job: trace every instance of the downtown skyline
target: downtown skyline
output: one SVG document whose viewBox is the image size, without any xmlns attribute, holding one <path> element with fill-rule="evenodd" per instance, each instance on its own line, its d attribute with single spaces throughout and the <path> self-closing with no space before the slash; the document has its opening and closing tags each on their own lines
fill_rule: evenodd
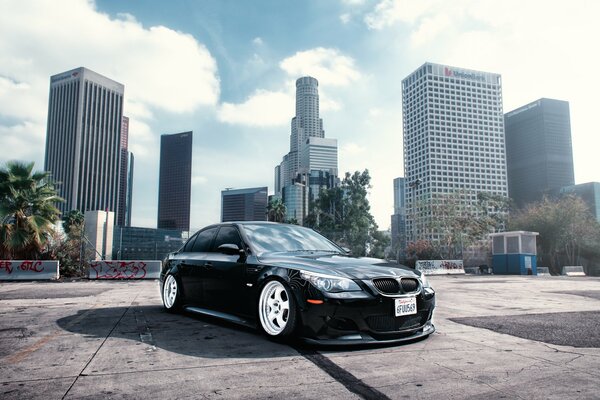
<svg viewBox="0 0 600 400">
<path fill-rule="evenodd" d="M 501 10 L 488 9 L 478 2 L 412 2 L 373 1 L 305 2 L 299 9 L 290 2 L 261 1 L 251 4 L 230 1 L 194 3 L 176 2 L 166 10 L 155 1 L 141 4 L 106 1 L 91 2 L 72 0 L 58 3 L 0 2 L 0 143 L 2 163 L 12 159 L 36 161 L 36 169 L 42 169 L 47 119 L 49 76 L 82 66 L 125 84 L 123 115 L 130 117 L 129 145 L 136 158 L 132 226 L 155 226 L 157 212 L 159 139 L 162 134 L 192 130 L 195 134 L 193 157 L 191 230 L 220 220 L 220 191 L 227 187 L 238 188 L 268 186 L 272 194 L 272 169 L 289 147 L 289 120 L 293 113 L 295 79 L 308 74 L 319 80 L 322 118 L 327 122 L 327 136 L 339 139 L 339 174 L 368 168 L 373 178 L 371 196 L 372 211 L 381 229 L 387 229 L 393 209 L 393 179 L 403 175 L 401 79 L 427 61 L 502 74 L 504 113 L 544 96 L 570 102 L 576 184 L 600 180 L 600 165 L 594 149 L 598 147 L 594 112 L 599 83 L 579 72 L 597 58 L 585 45 L 600 33 L 592 18 L 595 2 L 511 3 Z"/>
</svg>

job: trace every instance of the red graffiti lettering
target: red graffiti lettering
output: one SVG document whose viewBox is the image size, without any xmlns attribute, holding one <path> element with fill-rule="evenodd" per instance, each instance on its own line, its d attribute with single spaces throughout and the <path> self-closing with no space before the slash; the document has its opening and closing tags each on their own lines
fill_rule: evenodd
<svg viewBox="0 0 600 400">
<path fill-rule="evenodd" d="M 0 261 L 0 270 L 5 270 L 8 275 L 9 273 L 9 276 L 12 272 L 12 263 L 9 261 Z"/>
<path fill-rule="evenodd" d="M 93 277 L 90 272 L 90 278 L 95 279 L 142 279 L 147 275 L 146 266 L 147 264 L 141 261 L 97 261 L 90 264 L 91 267 L 97 276 Z"/>
<path fill-rule="evenodd" d="M 23 271 L 27 271 L 39 273 L 43 272 L 44 268 L 42 266 L 42 262 L 40 261 L 36 261 L 26 260 L 28 261 L 23 261 L 19 267 L 19 269 Z"/>
</svg>

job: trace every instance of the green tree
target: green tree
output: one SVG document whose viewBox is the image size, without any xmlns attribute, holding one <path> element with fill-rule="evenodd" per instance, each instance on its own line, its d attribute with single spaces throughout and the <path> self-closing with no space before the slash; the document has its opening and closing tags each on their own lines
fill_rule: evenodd
<svg viewBox="0 0 600 400">
<path fill-rule="evenodd" d="M 53 232 L 46 256 L 48 258 L 59 261 L 60 273 L 61 277 L 82 277 L 86 276 L 88 265 L 86 261 L 93 258 L 93 250 L 87 249 L 82 245 L 84 230 L 84 224 L 72 224 L 68 234 L 62 234 L 58 232 Z"/>
<path fill-rule="evenodd" d="M 583 251 L 600 246 L 600 225 L 595 219 L 582 199 L 572 194 L 556 199 L 545 198 L 541 201 L 530 205 L 523 210 L 513 215 L 509 222 L 509 229 L 516 230 L 534 231 L 539 233 L 538 240 L 538 250 L 541 263 L 548 265 L 552 273 L 559 274 L 563 263 L 570 265 L 580 265 L 580 256 Z"/>
<path fill-rule="evenodd" d="M 321 191 L 318 199 L 311 207 L 311 211 L 306 219 L 305 224 L 319 231 L 327 237 L 343 246 L 348 247 L 355 256 L 374 256 L 383 257 L 385 249 L 389 243 L 389 238 L 378 232 L 378 227 L 370 211 L 370 206 L 367 196 L 371 178 L 367 169 L 366 170 L 362 172 L 357 171 L 352 174 L 347 172 L 340 186 Z"/>
<path fill-rule="evenodd" d="M 7 163 L 5 167 L 0 168 L 0 216 L 2 223 L 0 230 L 0 251 L 3 257 L 8 257 L 14 259 L 34 259 L 38 258 L 46 245 L 53 230 L 53 224 L 59 219 L 59 210 L 55 207 L 55 203 L 63 200 L 59 197 L 53 185 L 48 180 L 49 172 L 33 172 L 34 162 L 27 163 L 12 161 Z"/>
<path fill-rule="evenodd" d="M 267 212 L 268 220 L 274 222 L 284 222 L 286 214 L 286 207 L 281 198 L 272 198 L 269 202 L 267 208 Z"/>
<path fill-rule="evenodd" d="M 421 260 L 434 260 L 442 258 L 440 251 L 439 246 L 435 246 L 433 242 L 426 240 L 416 240 L 418 241 L 408 243 L 405 251 L 406 257 L 405 264 L 415 269 L 416 261 Z"/>
<path fill-rule="evenodd" d="M 476 201 L 473 202 L 474 194 L 463 190 L 443 195 L 439 195 L 426 200 L 422 200 L 417 203 L 417 223 L 426 235 L 434 234 L 439 235 L 439 239 L 432 241 L 431 246 L 437 249 L 438 254 L 443 258 L 454 259 L 463 256 L 463 250 L 471 246 L 477 245 L 488 241 L 488 234 L 504 230 L 510 206 L 510 200 L 503 196 L 481 192 L 477 194 Z"/>
<path fill-rule="evenodd" d="M 64 215 L 63 220 L 63 228 L 64 232 L 68 235 L 74 228 L 81 227 L 84 225 L 85 218 L 83 213 L 78 210 L 71 210 Z"/>
</svg>

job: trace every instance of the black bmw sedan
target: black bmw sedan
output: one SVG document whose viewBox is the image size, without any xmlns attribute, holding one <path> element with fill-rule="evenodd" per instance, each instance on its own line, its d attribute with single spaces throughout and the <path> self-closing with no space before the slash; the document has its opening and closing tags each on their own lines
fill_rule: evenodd
<svg viewBox="0 0 600 400">
<path fill-rule="evenodd" d="M 295 225 L 261 222 L 220 223 L 206 227 L 192 236 L 178 252 L 169 255 L 164 262 L 160 278 L 160 286 L 164 307 L 169 311 L 185 310 L 190 312 L 218 317 L 237 323 L 258 328 L 272 338 L 284 338 L 294 335 L 312 343 L 346 344 L 405 341 L 427 336 L 435 331 L 431 320 L 435 304 L 435 293 L 424 275 L 415 270 L 379 259 L 350 257 L 345 250 L 313 230 Z"/>
</svg>

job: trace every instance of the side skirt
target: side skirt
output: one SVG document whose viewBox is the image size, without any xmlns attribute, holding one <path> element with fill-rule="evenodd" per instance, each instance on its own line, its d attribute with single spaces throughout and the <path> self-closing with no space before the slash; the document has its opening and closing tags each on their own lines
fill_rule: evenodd
<svg viewBox="0 0 600 400">
<path fill-rule="evenodd" d="M 233 323 L 255 329 L 256 325 L 252 322 L 234 315 L 229 314 L 211 310 L 197 307 L 187 306 L 183 308 L 186 311 L 196 314 L 214 317 L 228 321 Z"/>
</svg>

